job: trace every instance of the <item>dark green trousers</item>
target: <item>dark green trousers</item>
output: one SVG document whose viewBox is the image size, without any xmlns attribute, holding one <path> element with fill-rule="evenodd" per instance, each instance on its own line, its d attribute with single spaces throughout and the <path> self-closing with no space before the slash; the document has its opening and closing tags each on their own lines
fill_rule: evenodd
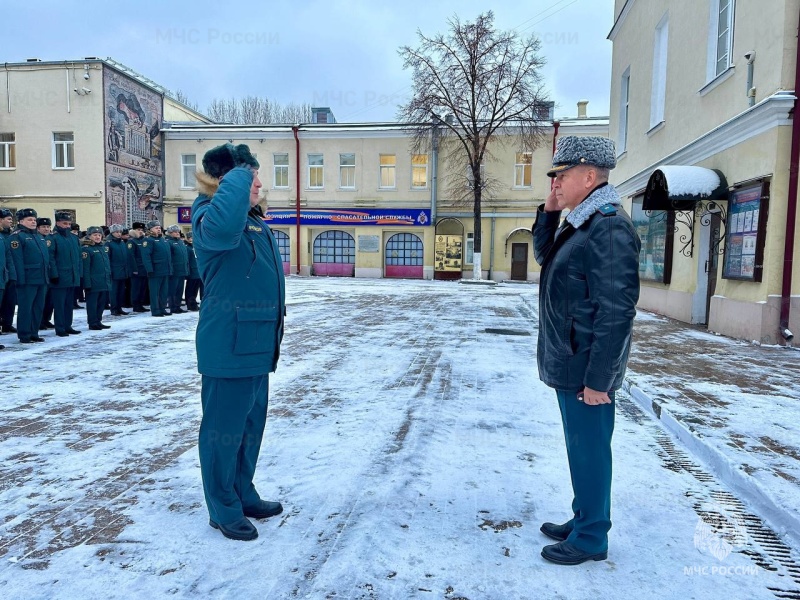
<svg viewBox="0 0 800 600">
<path fill-rule="evenodd" d="M 247 378 L 216 378 L 203 375 L 202 380 L 201 400 L 203 412 L 199 435 L 199 454 L 204 493 L 210 517 L 216 523 L 227 525 L 243 517 L 243 507 L 254 507 L 261 499 L 253 484 L 253 480 L 266 421 L 268 402 L 269 375 Z"/>
<path fill-rule="evenodd" d="M 573 530 L 567 541 L 586 552 L 599 553 L 608 550 L 608 532 L 611 527 L 610 511 L 611 501 L 612 460 L 611 441 L 614 427 L 615 409 L 615 393 L 609 392 L 612 404 L 591 406 L 577 400 L 577 391 L 556 390 L 562 418 L 572 485 L 574 496 L 572 505 L 573 515 Z"/>
</svg>

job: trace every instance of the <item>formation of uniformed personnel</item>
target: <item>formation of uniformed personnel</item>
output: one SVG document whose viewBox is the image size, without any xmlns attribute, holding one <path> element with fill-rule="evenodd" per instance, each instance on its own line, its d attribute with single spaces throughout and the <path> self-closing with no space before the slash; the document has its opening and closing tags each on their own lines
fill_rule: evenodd
<svg viewBox="0 0 800 600">
<path fill-rule="evenodd" d="M 7 243 L 5 235 L 0 235 L 0 306 L 2 306 L 4 299 L 7 286 L 16 279 L 16 274 L 9 244 Z M 8 213 L 10 218 L 10 212 L 6 209 L 0 209 L 1 210 Z M 4 349 L 4 345 L 0 344 L 0 350 Z M 0 211 L 0 215 L 4 214 Z"/>
<path fill-rule="evenodd" d="M 187 312 L 180 308 L 183 296 L 184 287 L 184 283 L 189 274 L 189 269 L 188 248 L 181 237 L 180 227 L 177 225 L 172 225 L 166 229 L 167 235 L 166 239 L 170 246 L 171 256 L 172 272 L 169 279 L 169 307 L 172 314 L 178 314 Z"/>
<path fill-rule="evenodd" d="M 66 212 L 55 213 L 56 225 L 55 231 L 51 234 L 50 257 L 50 279 L 56 336 L 65 337 L 71 334 L 80 334 L 81 332 L 73 328 L 73 318 L 75 289 L 81 287 L 82 264 L 80 244 L 77 236 L 72 234 L 71 225 L 72 218 L 70 213 Z"/>
<path fill-rule="evenodd" d="M 16 274 L 13 268 L 13 263 L 9 254 L 6 261 L 9 266 L 9 278 L 6 283 L 4 292 L 0 306 L 0 332 L 5 333 L 16 333 L 17 331 L 13 324 L 14 315 L 17 303 L 16 282 Z M 9 237 L 12 233 L 13 215 L 11 211 L 4 208 L 0 208 L 0 235 L 9 251 Z"/>
<path fill-rule="evenodd" d="M 33 208 L 24 208 L 16 213 L 18 227 L 8 238 L 17 278 L 17 334 L 21 343 L 43 342 L 44 338 L 38 336 L 42 317 L 49 278 L 49 256 L 48 241 L 36 230 L 37 214 Z"/>
<path fill-rule="evenodd" d="M 103 227 L 94 226 L 88 228 L 87 235 L 81 243 L 81 253 L 83 269 L 82 276 L 82 286 L 85 290 L 86 300 L 87 321 L 90 330 L 110 329 L 110 325 L 102 324 L 102 317 L 106 304 L 108 292 L 111 288 L 111 270 L 108 247 L 103 243 Z"/>
<path fill-rule="evenodd" d="M 127 315 L 130 313 L 122 309 L 125 302 L 125 290 L 126 282 L 132 274 L 130 250 L 122 236 L 124 228 L 119 224 L 114 224 L 109 227 L 110 234 L 106 241 L 111 268 L 111 281 L 110 304 L 111 314 L 117 316 Z"/>
<path fill-rule="evenodd" d="M 171 257 L 171 250 L 169 244 L 163 237 L 160 223 L 156 220 L 147 222 L 148 236 L 142 243 L 142 261 L 146 270 L 150 292 L 150 309 L 152 317 L 161 317 L 171 315 L 166 310 L 168 299 L 168 290 L 169 278 L 172 272 Z"/>
<path fill-rule="evenodd" d="M 198 294 L 201 294 L 202 286 L 202 281 L 200 277 L 193 245 L 193 233 L 190 231 L 186 233 L 185 242 L 188 250 L 189 268 L 189 274 L 186 282 L 185 293 L 185 300 L 188 311 L 199 311 L 198 300 Z"/>
</svg>

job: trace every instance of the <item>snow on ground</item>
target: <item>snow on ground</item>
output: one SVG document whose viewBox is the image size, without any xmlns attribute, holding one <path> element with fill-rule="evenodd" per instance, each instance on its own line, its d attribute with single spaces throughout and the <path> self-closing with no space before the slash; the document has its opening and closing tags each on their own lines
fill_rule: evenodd
<svg viewBox="0 0 800 600">
<path fill-rule="evenodd" d="M 541 521 L 566 519 L 571 499 L 562 430 L 554 394 L 537 380 L 535 365 L 535 286 L 467 286 L 454 283 L 290 278 L 287 285 L 290 306 L 281 362 L 271 381 L 270 415 L 255 483 L 264 497 L 284 502 L 284 515 L 256 523 L 261 537 L 250 543 L 229 541 L 207 525 L 195 442 L 200 413 L 194 346 L 195 313 L 154 320 L 145 315 L 108 319 L 111 329 L 23 347 L 11 341 L 0 355 L 4 386 L 0 409 L 0 598 L 470 598 L 776 598 L 778 590 L 798 590 L 786 566 L 764 555 L 752 538 L 759 520 L 746 511 L 727 515 L 732 497 L 631 402 L 620 396 L 615 440 L 614 520 L 608 561 L 567 568 L 546 563 L 538 553 L 549 541 L 538 530 Z M 784 556 L 797 561 L 797 551 L 786 547 Z"/>
</svg>

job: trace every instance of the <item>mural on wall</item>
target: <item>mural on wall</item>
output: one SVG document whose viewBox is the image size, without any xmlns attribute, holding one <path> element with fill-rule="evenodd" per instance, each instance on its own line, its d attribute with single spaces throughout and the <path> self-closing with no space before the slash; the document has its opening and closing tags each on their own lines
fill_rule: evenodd
<svg viewBox="0 0 800 600">
<path fill-rule="evenodd" d="M 106 171 L 107 224 L 120 223 L 130 227 L 134 221 L 144 222 L 154 219 L 163 222 L 163 200 L 162 195 L 163 159 L 160 129 L 163 116 L 161 96 L 130 78 L 110 68 L 104 68 L 104 120 Z"/>
</svg>

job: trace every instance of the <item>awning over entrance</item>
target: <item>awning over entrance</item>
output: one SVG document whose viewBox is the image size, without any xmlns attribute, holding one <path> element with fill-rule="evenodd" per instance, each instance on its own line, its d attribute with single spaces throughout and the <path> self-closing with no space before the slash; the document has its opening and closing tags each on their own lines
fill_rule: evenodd
<svg viewBox="0 0 800 600">
<path fill-rule="evenodd" d="M 648 181 L 643 200 L 643 210 L 655 210 L 682 211 L 693 210 L 698 202 L 706 200 L 728 200 L 728 185 L 724 175 L 720 170 L 694 166 L 670 165 L 663 165 L 654 170 Z"/>
<path fill-rule="evenodd" d="M 505 242 L 505 254 L 508 255 L 508 243 L 510 238 L 516 234 L 522 233 L 526 233 L 532 237 L 532 232 L 531 228 L 527 227 L 519 227 L 512 230 L 506 235 Z"/>
</svg>

